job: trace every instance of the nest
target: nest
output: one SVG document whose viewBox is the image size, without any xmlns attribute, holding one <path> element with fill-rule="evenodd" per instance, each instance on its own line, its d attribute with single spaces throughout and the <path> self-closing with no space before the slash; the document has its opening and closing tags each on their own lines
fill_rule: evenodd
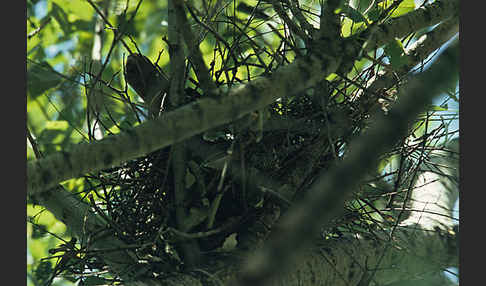
<svg viewBox="0 0 486 286">
<path fill-rule="evenodd" d="M 129 244 L 144 241 L 148 241 L 152 240 L 161 226 L 166 224 L 171 206 L 168 191 L 168 168 L 167 164 L 168 160 L 168 150 L 162 150 L 149 155 L 145 157 L 128 163 L 124 165 L 117 170 L 119 179 L 112 183 L 117 186 L 118 190 L 110 192 L 106 202 L 106 208 L 109 214 L 117 228 L 116 234 L 124 241 Z"/>
<path fill-rule="evenodd" d="M 90 178 L 92 192 L 96 194 L 96 200 L 90 200 L 93 207 L 108 220 L 111 233 L 133 249 L 139 261 L 146 261 L 150 268 L 150 274 L 163 275 L 182 270 L 184 266 L 180 251 L 180 244 L 170 236 L 168 230 L 177 228 L 174 192 L 174 177 L 171 160 L 171 148 L 167 147 L 144 156 L 127 162 L 120 166 L 105 170 Z M 346 141 L 354 132 L 349 126 L 356 126 L 356 120 L 351 105 L 343 103 L 336 104 L 324 112 L 322 106 L 316 103 L 312 94 L 305 94 L 291 99 L 284 99 L 268 107 L 265 111 L 269 119 L 276 119 L 276 125 L 263 125 L 264 129 L 256 131 L 250 127 L 234 133 L 232 137 L 207 144 L 219 144 L 227 148 L 231 146 L 245 146 L 233 149 L 233 159 L 244 160 L 246 165 L 263 173 L 282 183 L 291 183 L 303 190 L 315 175 L 315 171 L 327 168 L 331 165 L 335 148 Z M 199 158 L 189 157 L 200 169 L 199 175 L 186 192 L 191 195 L 185 199 L 182 206 L 186 212 L 195 207 L 203 209 L 204 202 L 214 203 L 219 191 L 224 194 L 221 198 L 214 217 L 214 223 L 209 229 L 205 219 L 190 229 L 189 233 L 201 233 L 213 231 L 235 221 L 232 227 L 208 236 L 195 239 L 203 253 L 209 253 L 223 246 L 227 237 L 233 233 L 237 233 L 237 240 L 242 239 L 250 241 L 255 236 L 254 232 L 269 232 L 271 225 L 261 222 L 273 216 L 275 207 L 272 195 L 263 193 L 249 181 L 242 181 L 242 177 L 229 171 L 220 183 L 222 171 L 206 166 Z M 295 164 L 310 161 L 302 158 L 306 151 L 310 158 L 316 158 L 314 162 L 305 168 Z M 90 253 L 97 265 L 88 268 L 103 269 L 103 262 L 97 259 L 97 253 Z M 202 194 L 197 189 L 197 185 L 204 185 L 207 192 Z M 254 133 L 259 131 L 264 134 L 258 142 Z M 333 125 L 328 130 L 336 130 L 333 134 L 326 132 L 327 125 Z M 330 137 L 335 145 L 328 149 Z M 320 156 L 313 153 L 315 149 L 321 150 Z M 82 271 L 67 271 L 70 273 L 82 273 Z M 327 135 L 324 141 L 321 137 L 323 133 Z M 242 196 L 243 190 L 247 191 L 246 196 Z M 229 133 L 235 129 L 227 128 Z M 290 125 L 281 124 L 288 121 Z"/>
</svg>

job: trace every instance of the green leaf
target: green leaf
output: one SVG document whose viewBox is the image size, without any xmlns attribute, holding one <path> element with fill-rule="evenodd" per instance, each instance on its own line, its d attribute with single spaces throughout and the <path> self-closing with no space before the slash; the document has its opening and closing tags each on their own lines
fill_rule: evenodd
<svg viewBox="0 0 486 286">
<path fill-rule="evenodd" d="M 379 173 L 383 172 L 384 168 L 388 165 L 390 161 L 389 162 L 389 158 L 385 158 L 381 160 L 380 161 L 377 167 L 377 172 Z"/>
<path fill-rule="evenodd" d="M 415 5 L 414 0 L 405 0 L 400 3 L 400 4 L 396 9 L 392 10 L 392 12 L 390 16 L 393 18 L 401 16 L 414 10 L 415 9 Z M 385 0 L 378 4 L 378 6 L 382 8 L 384 10 L 391 6 L 393 4 L 394 0 Z"/>
<path fill-rule="evenodd" d="M 415 4 L 414 0 L 405 0 L 392 12 L 391 16 L 392 18 L 401 16 L 402 15 L 406 14 L 414 10 L 415 8 Z"/>
<path fill-rule="evenodd" d="M 404 51 L 402 43 L 398 40 L 394 40 L 387 45 L 385 46 L 384 51 L 387 57 L 388 57 L 393 68 L 399 68 L 404 65 L 407 64 L 407 58 L 404 53 Z"/>
<path fill-rule="evenodd" d="M 190 208 L 189 213 L 184 219 L 181 228 L 184 232 L 185 231 L 189 230 L 203 222 L 207 217 L 208 216 L 208 212 L 207 208 L 203 207 L 199 208 L 197 207 L 194 207 Z"/>
<path fill-rule="evenodd" d="M 48 280 L 53 270 L 51 261 L 47 260 L 40 262 L 40 263 L 36 268 L 34 271 L 35 272 L 34 276 L 37 283 L 36 284 L 40 285 L 44 285 Z"/>
<path fill-rule="evenodd" d="M 57 130 L 61 131 L 66 130 L 69 128 L 69 124 L 68 122 L 63 120 L 58 120 L 60 121 L 50 121 L 46 123 L 46 129 Z"/>
<path fill-rule="evenodd" d="M 29 50 L 28 50 L 27 54 L 28 58 L 34 60 L 38 61 L 42 61 L 46 56 L 44 50 L 44 48 L 40 45 L 36 45 Z"/>
<path fill-rule="evenodd" d="M 68 17 L 66 13 L 60 6 L 55 3 L 52 3 L 52 9 L 50 13 L 51 16 L 57 21 L 61 28 L 65 36 L 68 36 L 72 31 L 71 23 L 69 22 Z"/>
<path fill-rule="evenodd" d="M 346 4 L 343 8 L 342 7 L 341 13 L 355 22 L 355 23 L 366 22 L 366 19 L 364 15 L 360 12 L 354 8 Z"/>
<path fill-rule="evenodd" d="M 32 230 L 31 238 L 34 239 L 36 239 L 44 237 L 46 233 L 47 228 L 45 225 L 41 224 L 35 224 L 37 225 L 33 227 Z"/>
<path fill-rule="evenodd" d="M 46 91 L 58 85 L 62 80 L 49 64 L 46 62 L 36 63 L 28 60 L 27 69 L 27 87 L 28 93 L 32 98 L 36 98 L 37 96 L 42 95 Z"/>
<path fill-rule="evenodd" d="M 366 25 L 365 22 L 361 22 L 357 23 L 352 21 L 351 19 L 346 17 L 347 18 L 344 18 L 341 30 L 343 37 L 347 37 L 361 31 L 365 29 Z"/>
<path fill-rule="evenodd" d="M 88 21 L 80 19 L 78 19 L 72 22 L 72 26 L 76 31 L 80 30 L 87 31 L 89 32 L 94 30 L 94 25 L 92 21 Z"/>
</svg>

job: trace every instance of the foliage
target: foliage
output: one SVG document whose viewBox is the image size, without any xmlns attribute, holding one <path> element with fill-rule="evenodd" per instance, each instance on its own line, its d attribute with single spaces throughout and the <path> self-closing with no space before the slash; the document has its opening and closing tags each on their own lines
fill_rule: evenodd
<svg viewBox="0 0 486 286">
<path fill-rule="evenodd" d="M 349 143 L 368 129 L 371 116 L 377 113 L 387 114 L 411 76 L 407 72 L 421 63 L 410 58 L 409 49 L 426 31 L 411 31 L 408 35 L 390 41 L 383 47 L 367 52 L 346 68 L 321 79 L 318 83 L 298 94 L 285 95 L 272 104 L 233 122 L 205 132 L 184 142 L 181 157 L 174 147 L 167 147 L 117 166 L 65 182 L 63 186 L 74 194 L 106 222 L 108 231 L 134 250 L 139 260 L 148 263 L 150 276 L 157 277 L 179 271 L 190 264 L 186 248 L 196 241 L 198 251 L 204 253 L 219 251 L 236 238 L 239 249 L 254 249 L 270 232 L 271 224 L 294 202 L 301 198 L 320 172 L 327 170 L 347 156 Z M 128 54 L 143 53 L 153 64 L 158 74 L 171 75 L 167 1 L 106 1 L 30 0 L 27 6 L 27 126 L 35 140 L 29 141 L 27 160 L 76 147 L 78 143 L 96 141 L 95 129 L 100 127 L 103 136 L 123 132 L 150 119 L 142 93 L 127 85 L 125 65 Z M 192 57 L 185 61 L 183 95 L 176 102 L 167 95 L 162 114 L 205 97 L 210 93 L 203 83 L 194 50 L 198 47 L 215 87 L 221 90 L 229 90 L 262 77 L 270 77 L 274 71 L 310 54 L 313 38 L 319 26 L 320 5 L 315 1 L 281 1 L 273 6 L 270 1 L 187 1 L 187 15 L 197 46 L 183 50 Z M 388 153 L 382 155 L 378 168 L 369 172 L 367 179 L 345 206 L 345 213 L 321 234 L 328 239 L 355 235 L 372 236 L 378 229 L 395 227 L 400 215 L 399 209 L 408 196 L 408 188 L 427 159 L 429 153 L 458 133 L 450 124 L 457 118 L 458 110 L 449 110 L 446 104 L 433 105 L 418 118 L 407 136 Z M 84 238 L 72 239 L 75 235 L 45 209 L 41 211 L 35 197 L 28 197 L 28 251 L 32 258 L 27 268 L 29 285 L 44 285 L 51 279 L 56 285 L 69 281 L 85 285 L 100 285 L 120 281 L 116 274 L 102 271 L 106 266 L 97 252 L 90 252 Z M 335 36 L 351 39 L 378 25 L 407 14 L 415 9 L 414 0 L 388 1 L 346 1 L 335 9 L 340 28 Z M 103 21 L 101 63 L 95 60 L 96 21 Z M 395 71 L 396 80 L 379 89 L 371 89 L 381 77 Z M 278 5 L 293 12 L 291 22 L 278 10 Z M 173 191 L 182 184 L 185 191 L 182 200 Z M 456 101 L 458 94 L 455 87 L 446 92 Z M 178 177 L 174 162 L 181 162 L 182 174 Z M 99 19 L 97 9 L 106 15 L 106 19 Z M 292 29 L 291 23 L 297 23 L 300 29 Z M 52 280 L 61 274 L 65 280 Z"/>
</svg>

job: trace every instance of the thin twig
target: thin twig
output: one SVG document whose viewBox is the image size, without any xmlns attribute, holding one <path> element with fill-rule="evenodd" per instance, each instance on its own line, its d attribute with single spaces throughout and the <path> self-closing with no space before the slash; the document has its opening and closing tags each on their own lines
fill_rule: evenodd
<svg viewBox="0 0 486 286">
<path fill-rule="evenodd" d="M 174 0 L 174 9 L 177 16 L 181 23 L 182 34 L 187 47 L 189 52 L 189 56 L 194 67 L 194 71 L 196 74 L 202 89 L 203 89 L 204 93 L 210 95 L 216 89 L 216 85 L 212 80 L 210 76 L 209 71 L 203 59 L 202 53 L 196 41 L 186 16 L 184 6 L 184 1 L 180 0 Z"/>
<path fill-rule="evenodd" d="M 191 5 L 186 5 L 187 8 L 189 12 L 195 21 L 203 27 L 209 31 L 220 41 L 226 46 L 231 57 L 232 57 L 235 64 L 235 67 L 238 66 L 238 60 L 233 50 L 226 40 L 220 35 L 215 30 L 205 23 L 199 20 L 190 6 Z"/>
<path fill-rule="evenodd" d="M 164 231 L 161 233 L 170 232 L 171 232 L 180 237 L 181 239 L 186 240 L 196 239 L 208 237 L 228 230 L 235 226 L 236 225 L 241 221 L 242 217 L 237 217 L 239 218 L 230 218 L 221 226 L 217 228 L 207 231 L 203 232 L 189 233 L 183 232 L 176 229 L 170 227 L 168 228 Z"/>
<path fill-rule="evenodd" d="M 283 8 L 281 2 L 276 0 L 272 0 L 272 4 L 274 9 L 280 17 L 288 27 L 293 34 L 297 35 L 306 43 L 310 40 L 309 36 L 293 21 L 292 21 Z"/>
<path fill-rule="evenodd" d="M 43 21 L 41 22 L 38 28 L 34 30 L 27 35 L 27 39 L 29 40 L 37 34 L 50 22 L 52 18 L 50 17 Z"/>
</svg>

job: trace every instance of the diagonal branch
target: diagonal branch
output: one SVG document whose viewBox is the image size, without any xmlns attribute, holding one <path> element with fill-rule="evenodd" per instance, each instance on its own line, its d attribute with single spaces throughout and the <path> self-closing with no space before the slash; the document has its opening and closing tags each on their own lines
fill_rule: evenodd
<svg viewBox="0 0 486 286">
<path fill-rule="evenodd" d="M 217 126 L 231 122 L 253 111 L 273 103 L 276 99 L 301 92 L 305 89 L 314 85 L 324 77 L 336 71 L 342 60 L 343 55 L 337 55 L 333 58 L 311 56 L 297 59 L 290 65 L 281 67 L 268 77 L 263 77 L 246 84 L 234 88 L 227 92 L 215 91 L 221 95 L 218 99 L 208 97 L 189 104 L 167 113 L 157 119 L 146 122 L 126 132 L 107 137 L 97 142 L 80 144 L 76 146 L 70 151 L 60 151 L 42 159 L 28 162 L 27 167 L 28 180 L 27 189 L 29 194 L 45 190 L 53 187 L 60 182 L 90 172 L 98 171 L 171 145 Z M 420 21 L 422 26 L 413 27 L 422 28 L 431 25 L 437 21 L 449 18 L 456 11 L 449 11 L 449 13 L 442 14 L 442 18 L 432 17 L 429 22 Z M 391 34 L 385 42 L 394 38 L 396 34 Z M 351 57 L 345 61 L 355 61 Z M 406 18 L 407 14 L 397 19 Z"/>
<path fill-rule="evenodd" d="M 373 113 L 373 109 L 378 105 L 378 98 L 380 95 L 380 91 L 388 89 L 396 84 L 397 78 L 401 78 L 413 69 L 417 65 L 424 60 L 434 51 L 438 49 L 455 35 L 458 31 L 459 27 L 459 19 L 456 17 L 441 24 L 433 30 L 425 34 L 410 47 L 406 51 L 406 55 L 408 63 L 396 71 L 388 71 L 376 77 L 358 98 L 359 104 L 367 110 L 371 110 L 370 113 Z"/>
<path fill-rule="evenodd" d="M 425 27 L 437 24 L 447 19 L 458 15 L 459 11 L 459 0 L 440 0 L 432 2 L 432 4 L 423 6 L 401 17 L 394 18 L 378 26 L 371 28 L 359 35 L 359 37 L 367 40 L 363 48 L 366 52 L 370 51 L 387 43 L 391 39 L 404 37 L 411 31 L 417 31 Z"/>
<path fill-rule="evenodd" d="M 350 152 L 345 160 L 335 168 L 318 177 L 308 192 L 308 196 L 285 215 L 265 247 L 249 258 L 243 270 L 243 274 L 237 283 L 230 285 L 265 285 L 285 269 L 312 240 L 317 229 L 327 223 L 339 213 L 347 196 L 352 193 L 356 183 L 360 181 L 366 171 L 372 169 L 377 163 L 379 156 L 399 140 L 406 133 L 408 126 L 433 98 L 439 93 L 445 84 L 457 79 L 458 71 L 458 48 L 457 44 L 447 49 L 432 67 L 419 75 L 404 89 L 408 96 L 400 96 L 397 105 L 389 113 L 388 117 L 380 116 L 376 121 L 376 125 L 372 126 L 368 132 L 350 145 Z M 442 71 L 449 70 L 448 74 Z"/>
<path fill-rule="evenodd" d="M 323 68 L 321 60 L 299 59 L 291 65 L 281 68 L 269 77 L 256 80 L 231 90 L 226 93 L 220 92 L 221 96 L 217 99 L 209 97 L 181 107 L 174 111 L 165 114 L 157 119 L 146 122 L 126 132 L 107 137 L 102 140 L 87 144 L 79 144 L 71 152 L 61 151 L 43 159 L 28 162 L 28 192 L 32 193 L 47 189 L 64 180 L 89 172 L 103 169 L 163 148 L 212 128 L 238 119 L 252 111 L 270 104 L 280 97 L 290 94 L 294 94 L 314 84 L 323 75 L 314 71 L 320 70 L 325 74 L 329 74 L 335 70 L 337 64 L 329 61 Z"/>
<path fill-rule="evenodd" d="M 289 28 L 291 32 L 298 36 L 305 42 L 307 42 L 309 38 L 301 28 L 288 16 L 286 11 L 284 9 L 280 1 L 272 0 L 272 4 L 274 9 L 277 13 L 279 16 Z"/>
</svg>

